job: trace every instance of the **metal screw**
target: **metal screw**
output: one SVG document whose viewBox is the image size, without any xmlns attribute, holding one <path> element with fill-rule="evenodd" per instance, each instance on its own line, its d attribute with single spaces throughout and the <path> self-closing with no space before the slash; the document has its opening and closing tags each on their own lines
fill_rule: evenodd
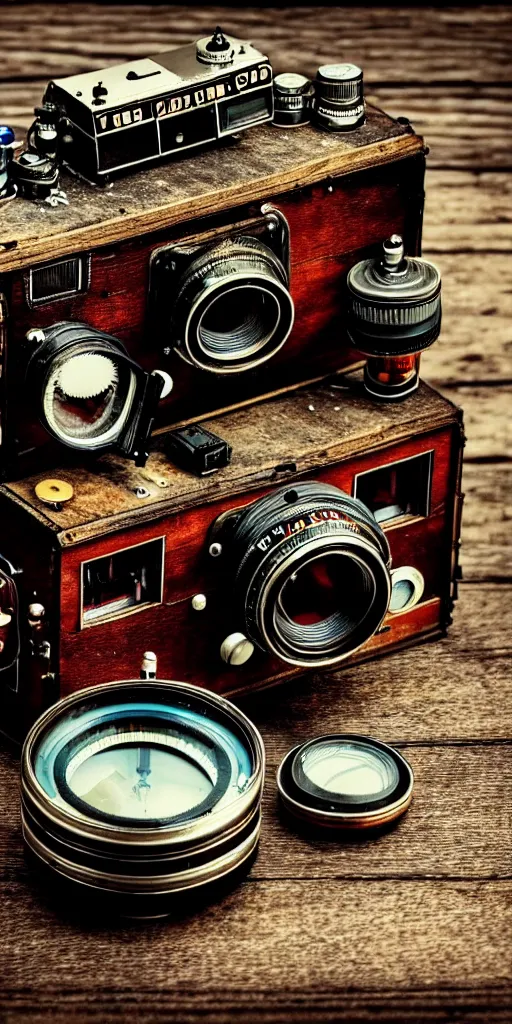
<svg viewBox="0 0 512 1024">
<path fill-rule="evenodd" d="M 220 556 L 222 552 L 222 546 L 219 542 L 215 542 L 210 545 L 209 549 L 209 553 L 213 558 Z"/>
<path fill-rule="evenodd" d="M 135 496 L 140 499 L 144 499 L 150 497 L 150 491 L 146 488 L 142 486 L 137 486 L 134 490 Z"/>
<path fill-rule="evenodd" d="M 205 608 L 207 603 L 207 599 L 205 595 L 201 593 L 194 595 L 191 600 L 191 604 L 194 611 L 203 611 Z"/>
</svg>

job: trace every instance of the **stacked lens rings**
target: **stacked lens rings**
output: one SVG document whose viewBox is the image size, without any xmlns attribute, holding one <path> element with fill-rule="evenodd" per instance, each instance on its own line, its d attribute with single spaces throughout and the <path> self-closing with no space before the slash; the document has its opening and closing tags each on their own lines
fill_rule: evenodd
<svg viewBox="0 0 512 1024">
<path fill-rule="evenodd" d="M 258 645 L 290 664 L 319 667 L 333 664 L 354 651 L 377 631 L 387 611 L 391 592 L 389 547 L 385 535 L 365 505 L 333 486 L 319 483 L 300 483 L 291 488 L 283 488 L 251 504 L 239 514 L 226 545 L 233 575 L 236 608 L 243 608 L 245 633 Z"/>
<path fill-rule="evenodd" d="M 219 696 L 186 684 L 154 680 L 113 682 L 78 692 L 55 705 L 38 720 L 27 737 L 22 754 L 22 820 L 25 843 L 36 864 L 67 887 L 93 900 L 99 896 L 104 907 L 128 916 L 153 917 L 169 914 L 179 894 L 209 889 L 247 869 L 258 845 L 265 748 L 255 727 L 238 709 Z"/>
<path fill-rule="evenodd" d="M 402 236 L 395 234 L 384 241 L 380 256 L 361 261 L 350 269 L 347 276 L 348 315 L 347 322 L 349 336 L 354 344 L 368 359 L 365 369 L 365 388 L 371 395 L 386 400 L 402 399 L 418 387 L 420 353 L 434 342 L 439 335 L 441 324 L 441 277 L 437 268 L 425 259 L 405 256 Z"/>
<path fill-rule="evenodd" d="M 314 88 L 312 82 L 303 75 L 296 73 L 284 73 L 274 77 L 274 111 L 273 124 L 282 127 L 292 127 L 310 123 L 312 105 L 314 94 Z"/>
</svg>

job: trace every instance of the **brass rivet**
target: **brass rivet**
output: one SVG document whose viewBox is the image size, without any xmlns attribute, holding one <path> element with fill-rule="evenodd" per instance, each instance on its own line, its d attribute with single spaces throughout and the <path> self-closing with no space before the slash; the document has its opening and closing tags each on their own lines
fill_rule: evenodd
<svg viewBox="0 0 512 1024">
<path fill-rule="evenodd" d="M 42 501 L 47 504 L 55 505 L 69 501 L 74 496 L 74 490 L 72 485 L 65 481 L 51 478 L 47 478 L 38 482 L 35 487 L 36 496 Z"/>
</svg>

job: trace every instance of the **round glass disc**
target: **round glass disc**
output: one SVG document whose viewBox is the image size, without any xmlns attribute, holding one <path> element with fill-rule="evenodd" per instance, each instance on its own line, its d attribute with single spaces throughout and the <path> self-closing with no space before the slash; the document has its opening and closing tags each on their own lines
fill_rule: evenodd
<svg viewBox="0 0 512 1024">
<path fill-rule="evenodd" d="M 396 819 L 406 811 L 412 798 L 413 776 L 411 767 L 398 751 L 386 744 L 368 737 L 348 734 L 334 734 L 314 739 L 288 752 L 279 769 L 277 779 L 279 792 L 284 805 L 293 815 L 319 827 L 334 829 L 380 827 Z"/>
<path fill-rule="evenodd" d="M 139 819 L 143 817 L 159 819 L 189 812 L 201 803 L 212 792 L 217 776 L 216 765 L 197 750 L 192 750 L 193 759 L 189 759 L 180 752 L 165 746 L 165 736 L 159 737 L 160 747 L 147 731 L 141 730 L 139 734 L 117 735 L 110 746 L 101 740 L 91 744 L 69 761 L 65 772 L 67 785 L 74 794 L 91 807 L 110 815 Z M 195 759 L 199 756 L 202 764 Z"/>
<path fill-rule="evenodd" d="M 306 750 L 301 760 L 301 766 L 305 777 L 313 787 L 346 799 L 363 801 L 385 797 L 396 788 L 399 780 L 398 768 L 392 758 L 385 753 L 363 742 L 332 741 L 319 743 Z"/>
<path fill-rule="evenodd" d="M 389 609 L 391 611 L 398 611 L 408 605 L 414 595 L 414 586 L 411 580 L 402 579 L 393 585 L 391 595 Z"/>
</svg>

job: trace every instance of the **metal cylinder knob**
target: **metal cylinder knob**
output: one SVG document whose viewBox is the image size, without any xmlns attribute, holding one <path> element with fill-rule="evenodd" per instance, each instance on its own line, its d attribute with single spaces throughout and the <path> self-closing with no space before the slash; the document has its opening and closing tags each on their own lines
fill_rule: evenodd
<svg viewBox="0 0 512 1024">
<path fill-rule="evenodd" d="M 221 646 L 220 651 L 222 660 L 228 665 L 237 667 L 246 663 L 250 658 L 254 651 L 254 645 L 242 632 L 234 632 L 226 637 Z"/>
<path fill-rule="evenodd" d="M 340 132 L 353 130 L 361 126 L 365 119 L 365 112 L 363 88 L 363 71 L 356 65 L 347 63 L 323 65 L 318 69 L 315 85 L 314 117 L 317 126 L 327 130 Z"/>
</svg>

